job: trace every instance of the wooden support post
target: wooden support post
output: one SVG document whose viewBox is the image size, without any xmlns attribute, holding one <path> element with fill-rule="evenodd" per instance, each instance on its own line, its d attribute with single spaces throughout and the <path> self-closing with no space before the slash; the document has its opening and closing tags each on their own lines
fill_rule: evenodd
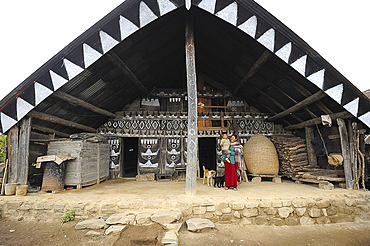
<svg viewBox="0 0 370 246">
<path fill-rule="evenodd" d="M 17 183 L 24 185 L 26 185 L 28 180 L 29 162 L 29 147 L 30 143 L 31 123 L 31 117 L 26 117 L 21 120 L 20 125 L 18 149 L 18 158 L 17 169 L 18 175 Z"/>
<path fill-rule="evenodd" d="M 313 127 L 305 127 L 305 131 L 306 141 L 307 150 L 308 160 L 310 167 L 317 167 L 317 159 L 311 142 L 314 138 L 314 131 Z"/>
<path fill-rule="evenodd" d="M 186 39 L 186 62 L 187 82 L 188 104 L 188 131 L 187 154 L 186 181 L 186 195 L 196 195 L 197 168 L 198 137 L 197 114 L 197 87 L 196 76 L 195 53 L 194 36 L 193 29 L 193 25 L 189 20 L 186 24 L 186 29 L 185 33 Z"/>
<path fill-rule="evenodd" d="M 16 166 L 18 162 L 18 149 L 19 129 L 18 124 L 15 124 L 9 131 L 7 137 L 7 143 L 9 164 L 8 171 L 8 182 L 11 183 L 16 183 L 17 179 L 17 175 L 18 175 Z"/>
<path fill-rule="evenodd" d="M 352 177 L 351 159 L 349 147 L 349 142 L 347 130 L 346 125 L 344 120 L 340 118 L 337 119 L 337 120 L 339 131 L 341 142 L 342 155 L 344 160 L 343 163 L 345 176 L 346 182 L 346 189 L 353 188 L 354 184 L 353 175 Z"/>
</svg>

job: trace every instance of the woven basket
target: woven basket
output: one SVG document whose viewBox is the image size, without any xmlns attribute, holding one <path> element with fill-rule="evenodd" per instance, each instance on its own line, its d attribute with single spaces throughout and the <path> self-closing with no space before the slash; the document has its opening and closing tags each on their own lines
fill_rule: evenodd
<svg viewBox="0 0 370 246">
<path fill-rule="evenodd" d="M 279 171 L 279 165 L 278 156 L 274 144 L 266 137 L 262 135 L 254 135 L 248 140 L 244 146 L 244 160 L 246 164 L 248 171 L 253 174 L 262 174 L 277 175 Z"/>
</svg>

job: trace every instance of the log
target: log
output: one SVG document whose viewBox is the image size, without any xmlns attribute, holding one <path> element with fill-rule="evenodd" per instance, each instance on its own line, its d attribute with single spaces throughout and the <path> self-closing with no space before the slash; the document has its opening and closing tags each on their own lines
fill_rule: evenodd
<svg viewBox="0 0 370 246">
<path fill-rule="evenodd" d="M 59 91 L 55 91 L 52 95 L 57 97 L 70 103 L 75 104 L 91 111 L 99 114 L 108 116 L 112 118 L 114 118 L 117 116 L 109 111 L 108 111 L 95 106 L 85 101 L 78 98 L 72 96 L 66 93 Z"/>
<path fill-rule="evenodd" d="M 59 136 L 68 138 L 70 136 L 69 134 L 54 130 L 54 129 L 49 128 L 40 126 L 34 124 L 30 127 L 32 127 L 32 129 L 38 130 L 43 132 L 50 133 L 54 134 Z"/>
<path fill-rule="evenodd" d="M 348 135 L 345 123 L 343 119 L 339 118 L 337 120 L 339 131 L 341 143 L 342 153 L 343 159 L 343 164 L 346 182 L 346 189 L 353 188 L 354 182 L 352 175 L 351 160 L 351 158 L 349 148 Z"/>
<path fill-rule="evenodd" d="M 20 121 L 19 142 L 18 144 L 19 148 L 17 160 L 17 163 L 14 163 L 11 165 L 16 166 L 17 170 L 17 183 L 24 185 L 27 185 L 29 166 L 29 147 L 30 143 L 31 123 L 31 117 L 25 117 Z"/>
<path fill-rule="evenodd" d="M 288 131 L 296 129 L 304 128 L 305 127 L 312 126 L 317 124 L 321 124 L 322 121 L 320 116 L 316 118 L 312 119 L 301 123 L 285 127 L 284 129 Z M 345 111 L 341 112 L 328 115 L 330 116 L 332 120 L 335 120 L 339 118 L 344 119 L 352 118 L 353 117 L 348 111 Z"/>
<path fill-rule="evenodd" d="M 314 132 L 313 127 L 305 127 L 305 135 L 306 139 L 307 153 L 308 159 L 310 166 L 315 167 L 317 166 L 317 158 L 315 154 L 314 149 L 311 143 L 311 142 L 314 138 Z"/>
<path fill-rule="evenodd" d="M 51 122 L 57 124 L 66 126 L 74 128 L 81 129 L 85 131 L 91 132 L 95 132 L 95 129 L 91 127 L 87 126 L 74 122 L 67 120 L 51 115 L 35 111 L 31 111 L 28 113 L 28 117 L 29 116 L 45 121 Z"/>
</svg>

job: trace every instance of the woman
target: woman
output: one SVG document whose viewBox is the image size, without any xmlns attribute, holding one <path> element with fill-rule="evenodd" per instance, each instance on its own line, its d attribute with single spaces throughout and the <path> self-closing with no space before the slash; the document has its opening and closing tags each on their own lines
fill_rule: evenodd
<svg viewBox="0 0 370 246">
<path fill-rule="evenodd" d="M 236 140 L 238 140 L 236 135 L 233 135 L 231 138 L 231 143 L 230 147 L 234 147 L 234 151 L 235 153 L 234 157 L 235 161 L 235 166 L 237 177 L 238 184 L 240 184 L 242 180 L 243 174 L 243 146 Z"/>
<path fill-rule="evenodd" d="M 230 163 L 225 162 L 225 190 L 227 190 L 232 187 L 234 191 L 237 191 L 237 187 L 238 181 L 237 174 L 236 170 L 240 168 L 238 166 L 242 163 L 240 162 L 241 156 L 241 149 L 240 145 L 237 141 L 237 139 L 236 135 L 232 135 L 230 139 L 231 143 L 229 150 L 226 154 L 230 154 Z"/>
</svg>

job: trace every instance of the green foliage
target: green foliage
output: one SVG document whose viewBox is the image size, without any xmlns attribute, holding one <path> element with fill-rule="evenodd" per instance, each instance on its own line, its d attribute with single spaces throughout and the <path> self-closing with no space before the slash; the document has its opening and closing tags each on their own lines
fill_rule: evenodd
<svg viewBox="0 0 370 246">
<path fill-rule="evenodd" d="M 94 236 L 92 237 L 92 241 L 98 241 L 105 238 L 104 236 L 100 235 L 98 236 Z"/>
<path fill-rule="evenodd" d="M 5 162 L 5 153 L 7 146 L 7 135 L 1 134 L 0 137 L 0 163 L 3 162 Z"/>
<path fill-rule="evenodd" d="M 71 221 L 73 221 L 75 216 L 75 213 L 73 209 L 72 211 L 67 213 L 66 215 L 61 217 L 61 222 L 64 223 Z"/>
</svg>

